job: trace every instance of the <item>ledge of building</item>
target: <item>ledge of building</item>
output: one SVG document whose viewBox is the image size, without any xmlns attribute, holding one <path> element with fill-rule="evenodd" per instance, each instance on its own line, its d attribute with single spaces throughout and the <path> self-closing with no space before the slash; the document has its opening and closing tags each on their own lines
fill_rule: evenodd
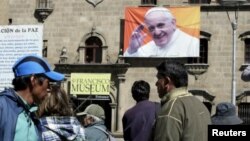
<svg viewBox="0 0 250 141">
<path fill-rule="evenodd" d="M 222 6 L 218 4 L 211 5 L 209 4 L 202 4 L 201 7 L 201 11 L 235 11 L 235 8 L 237 7 L 231 6 Z M 240 5 L 238 8 L 238 10 L 241 11 L 249 11 L 250 5 L 250 3 L 246 3 L 248 4 Z"/>
<path fill-rule="evenodd" d="M 208 64 L 185 64 L 185 65 L 187 69 L 189 74 L 196 75 L 200 75 L 206 72 L 209 66 Z"/>
<path fill-rule="evenodd" d="M 89 72 L 98 73 L 96 72 L 103 73 L 110 73 L 121 74 L 125 74 L 129 67 L 133 66 L 134 63 L 138 65 L 138 62 L 141 62 L 139 61 L 138 60 L 133 63 L 132 64 L 129 60 L 128 62 L 130 63 L 125 63 L 107 64 L 55 64 L 55 68 L 54 70 L 62 73 L 69 74 L 73 72 Z M 202 74 L 207 71 L 207 70 L 209 66 L 208 64 L 185 64 L 186 68 L 187 67 L 189 74 L 195 75 L 199 75 Z M 149 62 L 150 59 L 138 66 L 142 66 L 146 67 L 151 66 L 151 67 L 156 65 L 159 61 L 163 61 L 165 59 Z M 239 70 L 242 71 L 250 64 L 242 64 Z"/>
<path fill-rule="evenodd" d="M 124 63 L 120 64 L 118 63 L 116 64 L 55 64 L 55 71 L 57 71 L 65 74 L 69 74 L 73 72 L 76 73 L 84 72 L 87 73 L 87 72 L 92 73 L 106 73 L 121 74 L 125 74 L 128 69 L 128 68 L 130 65 L 131 64 Z"/>
</svg>

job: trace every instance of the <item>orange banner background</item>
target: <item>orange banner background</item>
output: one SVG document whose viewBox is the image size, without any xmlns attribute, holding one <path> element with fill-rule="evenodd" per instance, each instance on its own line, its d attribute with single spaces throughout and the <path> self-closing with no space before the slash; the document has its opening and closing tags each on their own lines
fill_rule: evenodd
<svg viewBox="0 0 250 141">
<path fill-rule="evenodd" d="M 195 37 L 199 38 L 200 34 L 200 7 L 198 6 L 193 6 L 191 7 L 167 7 L 172 13 L 175 16 L 176 20 L 178 29 L 179 28 L 183 31 Z M 124 47 L 123 51 L 125 52 L 128 46 L 130 37 L 133 31 L 136 27 L 142 23 L 144 23 L 144 15 L 147 11 L 149 9 L 153 7 L 128 7 L 126 8 L 125 9 L 125 16 L 124 43 Z M 147 36 L 144 41 L 144 44 L 148 42 L 153 39 L 149 36 Z M 147 29 L 144 28 L 144 32 L 148 35 L 150 35 L 150 33 L 148 33 Z"/>
</svg>

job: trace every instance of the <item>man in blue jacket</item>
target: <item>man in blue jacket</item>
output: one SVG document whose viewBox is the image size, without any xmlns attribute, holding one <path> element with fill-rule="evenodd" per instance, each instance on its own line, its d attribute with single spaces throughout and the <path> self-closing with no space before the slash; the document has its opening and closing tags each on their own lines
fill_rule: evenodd
<svg viewBox="0 0 250 141">
<path fill-rule="evenodd" d="M 36 141 L 41 140 L 40 134 L 38 132 L 36 125 L 36 121 L 34 117 L 34 111 L 36 111 L 36 105 L 40 103 L 46 97 L 49 86 L 49 82 L 56 82 L 64 80 L 64 75 L 57 72 L 52 71 L 48 63 L 42 58 L 38 56 L 33 55 L 29 55 L 21 58 L 17 60 L 17 61 L 13 66 L 14 79 L 12 80 L 12 84 L 15 88 L 5 88 L 5 90 L 0 93 L 0 141 Z"/>
</svg>

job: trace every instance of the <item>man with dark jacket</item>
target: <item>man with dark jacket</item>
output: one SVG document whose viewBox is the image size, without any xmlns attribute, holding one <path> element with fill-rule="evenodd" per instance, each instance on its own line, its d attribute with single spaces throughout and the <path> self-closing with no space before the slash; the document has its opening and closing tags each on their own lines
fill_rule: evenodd
<svg viewBox="0 0 250 141">
<path fill-rule="evenodd" d="M 148 82 L 141 80 L 139 81 L 135 81 L 133 85 L 131 90 L 132 94 L 132 96 L 136 102 L 136 105 L 131 108 L 125 112 L 125 113 L 122 120 L 123 126 L 123 136 L 125 141 L 152 141 L 152 131 L 158 111 L 160 107 L 159 103 L 149 101 L 150 86 Z"/>
<path fill-rule="evenodd" d="M 41 137 L 36 126 L 36 121 L 34 117 L 34 112 L 37 108 L 35 105 L 39 104 L 46 96 L 50 81 L 61 81 L 64 79 L 64 75 L 56 72 L 52 71 L 48 63 L 42 58 L 38 56 L 33 55 L 29 55 L 21 58 L 15 63 L 12 69 L 15 77 L 12 81 L 14 88 L 5 88 L 5 90 L 0 93 L 0 141 L 36 141 L 41 140 Z"/>
<path fill-rule="evenodd" d="M 156 125 L 154 133 L 154 141 L 207 141 L 208 134 L 207 130 L 208 128 L 208 124 L 211 124 L 210 114 L 205 105 L 190 93 L 189 93 L 187 88 L 188 84 L 188 75 L 186 69 L 184 65 L 176 62 L 168 61 L 164 61 L 157 66 L 157 79 L 158 79 L 156 83 L 158 94 L 161 99 L 161 109 L 159 113 L 156 121 Z"/>
</svg>

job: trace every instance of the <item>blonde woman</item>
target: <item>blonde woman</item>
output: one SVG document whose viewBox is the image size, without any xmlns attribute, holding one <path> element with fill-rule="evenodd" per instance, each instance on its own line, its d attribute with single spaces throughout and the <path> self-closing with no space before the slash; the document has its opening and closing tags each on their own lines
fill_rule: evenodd
<svg viewBox="0 0 250 141">
<path fill-rule="evenodd" d="M 50 93 L 41 105 L 39 106 L 38 115 L 40 118 L 40 125 L 42 133 L 42 139 L 45 141 L 62 141 L 60 140 L 84 141 L 85 139 L 85 133 L 84 129 L 74 115 L 68 96 L 65 91 L 64 89 L 57 85 L 53 85 L 51 88 L 51 92 Z"/>
</svg>

